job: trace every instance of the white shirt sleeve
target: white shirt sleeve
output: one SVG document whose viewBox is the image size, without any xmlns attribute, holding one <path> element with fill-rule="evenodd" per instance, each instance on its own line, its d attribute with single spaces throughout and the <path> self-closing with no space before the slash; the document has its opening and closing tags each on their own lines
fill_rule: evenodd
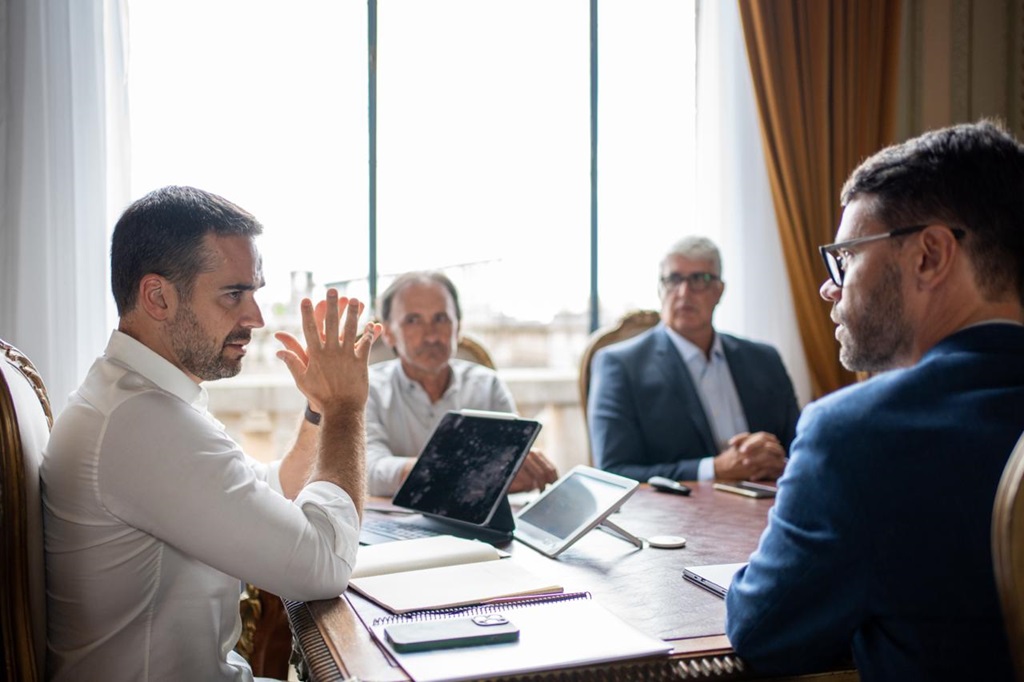
<svg viewBox="0 0 1024 682">
<path fill-rule="evenodd" d="M 352 501 L 342 489 L 328 482 L 314 482 L 303 489 L 293 504 L 264 480 L 277 479 L 274 470 L 255 469 L 236 443 L 211 420 L 182 401 L 153 390 L 124 401 L 109 417 L 98 470 L 101 504 L 126 523 L 178 548 L 184 553 L 227 574 L 258 585 L 285 598 L 307 600 L 334 597 L 346 589 L 358 548 L 359 519 Z"/>
<path fill-rule="evenodd" d="M 382 407 L 375 394 L 371 392 L 366 408 L 366 419 L 367 445 L 366 452 L 368 493 L 373 496 L 391 496 L 397 491 L 403 479 L 402 469 L 409 461 L 408 456 L 396 456 L 391 448 L 388 430 L 383 421 Z"/>
<path fill-rule="evenodd" d="M 516 413 L 517 411 L 514 399 L 509 388 L 496 374 L 494 378 L 491 390 L 491 405 L 488 409 L 494 411 Z"/>
<path fill-rule="evenodd" d="M 710 481 L 715 478 L 714 471 L 714 457 L 706 457 L 699 460 L 697 473 L 698 481 Z"/>
</svg>

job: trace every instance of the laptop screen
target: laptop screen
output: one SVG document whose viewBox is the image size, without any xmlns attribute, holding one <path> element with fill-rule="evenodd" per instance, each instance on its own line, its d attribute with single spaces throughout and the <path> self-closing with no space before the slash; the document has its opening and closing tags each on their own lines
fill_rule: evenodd
<svg viewBox="0 0 1024 682">
<path fill-rule="evenodd" d="M 392 500 L 395 505 L 429 515 L 476 525 L 487 524 L 505 497 L 508 487 L 542 427 L 536 420 L 521 419 L 512 414 L 463 410 L 446 414 L 436 428 L 409 475 Z"/>
</svg>

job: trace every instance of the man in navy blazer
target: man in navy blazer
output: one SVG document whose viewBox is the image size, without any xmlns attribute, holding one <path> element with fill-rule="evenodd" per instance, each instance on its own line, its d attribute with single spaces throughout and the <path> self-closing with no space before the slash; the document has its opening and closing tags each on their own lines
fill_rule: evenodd
<svg viewBox="0 0 1024 682">
<path fill-rule="evenodd" d="M 719 333 L 713 328 L 712 316 L 724 290 L 718 247 L 705 237 L 687 237 L 673 245 L 660 265 L 661 323 L 632 339 L 602 349 L 593 356 L 588 407 L 588 423 L 594 463 L 600 468 L 643 481 L 656 474 L 677 480 L 742 479 L 776 479 L 782 472 L 799 413 L 793 385 L 777 352 L 771 346 Z"/>
<path fill-rule="evenodd" d="M 996 590 L 991 553 L 991 520 L 995 492 L 1006 462 L 1024 427 L 1024 330 L 1022 312 L 1024 265 L 1024 147 L 993 123 L 981 122 L 935 131 L 877 153 L 855 170 L 842 191 L 843 215 L 835 243 L 821 248 L 830 275 L 819 291 L 831 304 L 842 363 L 850 369 L 882 373 L 823 398 L 805 408 L 766 530 L 747 567 L 736 575 L 727 596 L 727 633 L 735 649 L 755 674 L 792 675 L 829 667 L 852 655 L 862 680 L 1012 680 L 1009 647 Z"/>
</svg>

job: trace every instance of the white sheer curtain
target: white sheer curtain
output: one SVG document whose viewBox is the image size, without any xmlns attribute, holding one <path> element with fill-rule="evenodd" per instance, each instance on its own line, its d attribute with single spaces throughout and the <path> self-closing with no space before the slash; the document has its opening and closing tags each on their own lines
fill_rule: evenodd
<svg viewBox="0 0 1024 682">
<path fill-rule="evenodd" d="M 128 178 L 126 126 L 124 13 L 121 0 L 0 0 L 0 157 L 0 278 L 0 336 L 27 353 L 42 374 L 55 412 L 59 412 L 95 357 L 101 353 L 114 320 L 109 299 L 107 242 L 108 230 L 126 203 Z"/>
<path fill-rule="evenodd" d="M 764 159 L 758 118 L 737 2 L 706 1 L 700 2 L 697 89 L 697 147 L 698 171 L 696 175 L 697 224 L 720 246 L 726 290 L 714 320 L 717 328 L 776 346 L 792 378 L 801 406 L 810 399 L 810 380 L 789 288 Z"/>
</svg>

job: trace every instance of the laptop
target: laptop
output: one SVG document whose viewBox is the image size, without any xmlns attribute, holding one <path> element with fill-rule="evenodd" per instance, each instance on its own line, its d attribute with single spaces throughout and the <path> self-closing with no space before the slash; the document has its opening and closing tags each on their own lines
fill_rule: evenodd
<svg viewBox="0 0 1024 682">
<path fill-rule="evenodd" d="M 705 589 L 722 598 L 726 596 L 732 580 L 738 570 L 745 566 L 747 562 L 738 563 L 685 567 L 683 573 L 683 578 Z"/>
<path fill-rule="evenodd" d="M 515 523 L 507 497 L 507 491 L 541 429 L 541 424 L 535 420 L 521 418 L 514 414 L 466 409 L 447 412 L 438 424 L 419 456 L 412 470 L 392 499 L 392 504 L 402 510 L 416 514 L 402 518 L 382 515 L 369 510 L 365 513 L 360 535 L 362 545 L 430 535 L 447 534 L 481 540 L 497 544 L 511 541 Z"/>
</svg>

